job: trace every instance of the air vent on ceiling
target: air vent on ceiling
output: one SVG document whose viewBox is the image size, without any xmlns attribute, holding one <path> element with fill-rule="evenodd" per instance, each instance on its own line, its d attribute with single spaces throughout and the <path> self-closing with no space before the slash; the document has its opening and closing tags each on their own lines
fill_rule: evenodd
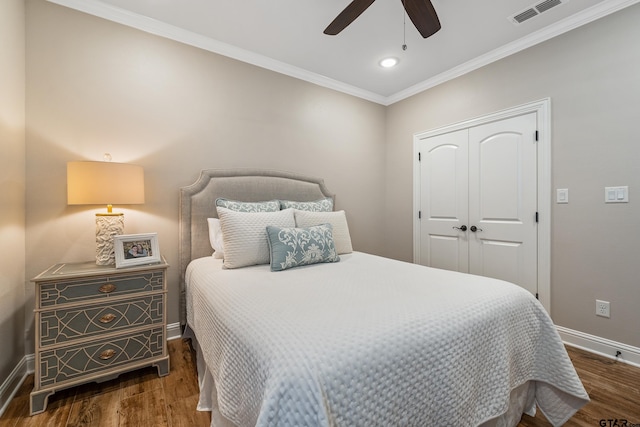
<svg viewBox="0 0 640 427">
<path fill-rule="evenodd" d="M 520 24 L 545 12 L 555 7 L 568 2 L 570 0 L 545 0 L 535 4 L 508 18 L 510 21 L 516 24 Z"/>
</svg>

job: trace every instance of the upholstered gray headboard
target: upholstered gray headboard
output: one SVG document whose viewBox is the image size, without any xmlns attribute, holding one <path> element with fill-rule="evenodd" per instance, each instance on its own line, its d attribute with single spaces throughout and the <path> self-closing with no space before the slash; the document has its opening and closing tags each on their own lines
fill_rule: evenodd
<svg viewBox="0 0 640 427">
<path fill-rule="evenodd" d="M 180 311 L 181 321 L 184 325 L 186 319 L 184 287 L 185 272 L 188 264 L 193 259 L 212 255 L 212 250 L 209 239 L 207 218 L 218 217 L 214 201 L 219 197 L 243 201 L 260 201 L 276 199 L 302 201 L 311 201 L 326 197 L 335 198 L 326 188 L 323 180 L 294 173 L 270 170 L 252 169 L 233 169 L 229 170 L 210 169 L 202 171 L 195 183 L 180 189 L 179 235 L 180 275 Z"/>
</svg>

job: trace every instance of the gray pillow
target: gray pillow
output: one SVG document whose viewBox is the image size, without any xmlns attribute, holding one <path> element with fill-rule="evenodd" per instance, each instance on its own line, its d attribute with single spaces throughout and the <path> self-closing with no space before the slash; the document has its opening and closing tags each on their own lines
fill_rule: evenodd
<svg viewBox="0 0 640 427">
<path fill-rule="evenodd" d="M 280 210 L 280 204 L 279 200 L 275 200 L 255 202 L 247 202 L 225 199 L 227 198 L 217 198 L 215 202 L 216 207 L 221 207 L 240 212 L 272 212 Z"/>
<path fill-rule="evenodd" d="M 333 211 L 333 199 L 328 197 L 328 198 L 321 199 L 314 201 L 307 202 L 303 202 L 284 200 L 280 200 L 281 209 L 292 208 L 304 211 L 323 212 L 328 212 Z"/>
<path fill-rule="evenodd" d="M 319 263 L 336 262 L 340 260 L 333 240 L 331 223 L 303 228 L 266 226 L 269 246 L 271 271 L 281 271 L 290 268 Z"/>
</svg>

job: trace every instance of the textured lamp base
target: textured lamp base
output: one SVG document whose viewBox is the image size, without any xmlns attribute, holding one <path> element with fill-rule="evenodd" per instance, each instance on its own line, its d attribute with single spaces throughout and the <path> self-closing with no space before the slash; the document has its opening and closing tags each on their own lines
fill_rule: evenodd
<svg viewBox="0 0 640 427">
<path fill-rule="evenodd" d="M 121 213 L 117 214 L 96 214 L 96 265 L 111 265 L 115 264 L 114 242 L 114 236 L 123 234 L 124 230 L 124 215 Z"/>
</svg>

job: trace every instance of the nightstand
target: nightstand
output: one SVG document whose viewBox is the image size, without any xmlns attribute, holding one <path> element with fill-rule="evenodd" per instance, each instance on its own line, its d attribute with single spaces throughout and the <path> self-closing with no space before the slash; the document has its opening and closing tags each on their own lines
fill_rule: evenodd
<svg viewBox="0 0 640 427">
<path fill-rule="evenodd" d="M 36 287 L 35 296 L 35 384 L 30 401 L 30 415 L 42 412 L 46 409 L 49 396 L 58 390 L 93 381 L 102 382 L 116 377 L 121 373 L 147 366 L 157 366 L 159 377 L 169 374 L 169 359 L 166 343 L 166 272 L 168 265 L 164 259 L 159 263 L 117 269 L 113 266 L 97 266 L 95 261 L 80 263 L 64 263 L 54 265 L 33 279 Z"/>
</svg>

